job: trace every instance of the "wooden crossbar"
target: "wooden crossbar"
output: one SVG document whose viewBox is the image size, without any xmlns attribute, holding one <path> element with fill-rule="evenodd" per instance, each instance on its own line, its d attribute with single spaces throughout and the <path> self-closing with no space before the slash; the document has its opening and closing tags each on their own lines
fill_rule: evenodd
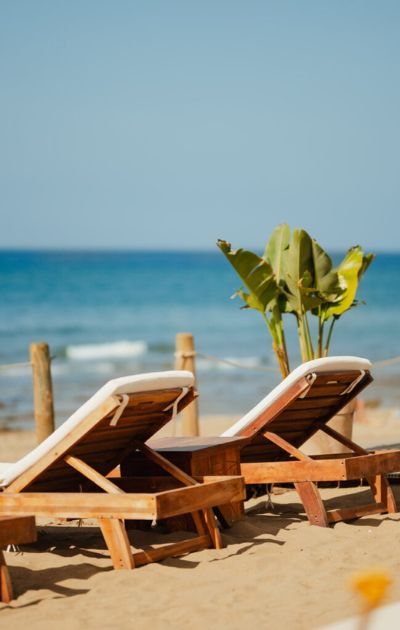
<svg viewBox="0 0 400 630">
<path fill-rule="evenodd" d="M 65 457 L 64 461 L 91 481 L 104 490 L 108 493 L 113 494 L 124 494 L 124 491 L 89 465 L 82 460 L 73 456 L 69 456 Z"/>
<path fill-rule="evenodd" d="M 297 459 L 303 461 L 311 461 L 311 458 L 295 447 L 283 438 L 272 432 L 267 431 L 262 434 L 269 440 Z"/>
<path fill-rule="evenodd" d="M 359 518 L 363 516 L 380 513 L 387 511 L 387 509 L 384 503 L 372 503 L 364 506 L 341 508 L 327 511 L 328 520 L 330 523 L 334 523 L 339 522 L 345 520 L 351 520 Z"/>
<path fill-rule="evenodd" d="M 350 439 L 341 434 L 328 425 L 324 424 L 318 428 L 337 441 L 351 450 L 355 453 L 362 455 L 368 454 L 368 451 L 363 448 L 354 442 Z"/>
<path fill-rule="evenodd" d="M 180 556 L 188 552 L 199 550 L 209 547 L 209 535 L 202 535 L 195 538 L 188 539 L 164 546 L 158 548 L 154 548 L 135 553 L 133 555 L 135 566 L 139 566 L 160 561 L 168 557 Z"/>
</svg>

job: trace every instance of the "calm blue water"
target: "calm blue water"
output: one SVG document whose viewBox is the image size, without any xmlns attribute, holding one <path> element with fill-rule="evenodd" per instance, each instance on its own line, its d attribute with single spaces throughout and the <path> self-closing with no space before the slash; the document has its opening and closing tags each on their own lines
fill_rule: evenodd
<svg viewBox="0 0 400 630">
<path fill-rule="evenodd" d="M 53 370 L 57 423 L 61 422 L 101 385 L 111 378 L 131 373 L 171 368 L 173 364 L 174 340 L 177 332 L 188 331 L 194 334 L 197 349 L 204 354 L 239 360 L 256 367 L 276 367 L 269 336 L 259 315 L 254 312 L 240 310 L 240 301 L 229 299 L 240 283 L 221 253 L 101 252 L 4 252 L 0 253 L 0 365 L 29 360 L 29 344 L 34 341 L 47 341 L 54 357 Z M 359 298 L 367 303 L 347 314 L 338 322 L 330 354 L 351 354 L 364 356 L 376 361 L 400 355 L 400 255 L 380 254 L 362 281 Z M 198 363 L 201 413 L 243 413 L 256 403 L 279 379 L 279 373 L 229 367 L 200 357 Z M 31 373 L 29 368 L 0 369 L 0 424 L 10 426 L 26 426 L 32 419 Z M 376 380 L 364 397 L 400 406 L 400 364 L 375 371 Z M 287 333 L 294 368 L 299 361 L 293 318 L 289 318 Z"/>
</svg>

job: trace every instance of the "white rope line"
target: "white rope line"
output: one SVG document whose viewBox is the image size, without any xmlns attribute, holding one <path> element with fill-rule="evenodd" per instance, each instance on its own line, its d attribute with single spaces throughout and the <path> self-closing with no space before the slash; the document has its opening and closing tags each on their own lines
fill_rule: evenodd
<svg viewBox="0 0 400 630">
<path fill-rule="evenodd" d="M 234 360 L 226 359 L 196 351 L 192 351 L 188 352 L 175 352 L 175 357 L 184 359 L 193 358 L 198 356 L 207 360 L 226 364 L 244 369 L 246 369 L 258 371 L 279 372 L 279 369 L 274 367 L 251 366 Z M 400 355 L 386 360 L 372 362 L 372 366 L 375 368 L 380 368 L 400 363 Z"/>
<path fill-rule="evenodd" d="M 30 361 L 26 362 L 22 362 L 6 364 L 0 364 L 0 370 L 4 370 L 16 368 L 21 367 L 32 367 L 32 363 Z M 52 356 L 49 359 L 51 363 L 58 356 Z"/>
<path fill-rule="evenodd" d="M 31 367 L 31 362 L 20 362 L 22 363 L 3 364 L 0 365 L 0 370 L 2 369 L 7 370 L 5 369 L 9 369 L 21 367 Z"/>
<path fill-rule="evenodd" d="M 390 359 L 378 361 L 374 363 L 373 364 L 374 367 L 379 368 L 387 366 L 396 364 L 396 363 L 400 362 L 400 356 L 398 356 Z"/>
<path fill-rule="evenodd" d="M 226 364 L 244 369 L 266 372 L 279 372 L 279 369 L 274 367 L 260 366 L 250 366 L 236 360 L 226 359 L 196 351 L 187 351 L 185 352 L 175 352 L 174 355 L 176 358 L 180 358 L 184 360 L 198 356 L 207 360 Z M 374 368 L 380 368 L 400 363 L 400 355 L 389 359 L 377 361 L 372 364 Z M 32 362 L 17 362 L 19 363 L 0 364 L 0 370 L 5 370 L 23 367 L 32 367 Z M 55 357 L 51 357 L 52 361 Z"/>
<path fill-rule="evenodd" d="M 191 351 L 189 352 L 175 352 L 175 357 L 183 359 L 183 363 L 187 358 L 193 358 L 196 356 L 203 358 L 210 361 L 217 362 L 245 369 L 254 370 L 258 371 L 279 372 L 279 368 L 271 367 L 251 366 L 244 364 L 239 361 L 236 361 L 228 359 L 222 359 L 222 358 L 200 352 Z"/>
</svg>

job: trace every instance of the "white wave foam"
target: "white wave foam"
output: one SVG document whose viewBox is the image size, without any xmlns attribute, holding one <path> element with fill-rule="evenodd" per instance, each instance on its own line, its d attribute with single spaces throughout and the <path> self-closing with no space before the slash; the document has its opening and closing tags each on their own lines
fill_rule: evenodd
<svg viewBox="0 0 400 630">
<path fill-rule="evenodd" d="M 66 355 L 69 359 L 76 360 L 88 360 L 112 358 L 137 357 L 147 353 L 147 344 L 143 341 L 133 341 L 135 342 L 125 341 L 119 341 L 107 343 L 94 344 L 76 345 L 68 346 L 66 350 Z"/>
</svg>

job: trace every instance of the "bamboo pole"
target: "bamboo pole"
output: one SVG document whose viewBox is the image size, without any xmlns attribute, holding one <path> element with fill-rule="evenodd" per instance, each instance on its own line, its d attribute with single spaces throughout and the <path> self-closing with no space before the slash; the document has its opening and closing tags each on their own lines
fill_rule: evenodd
<svg viewBox="0 0 400 630">
<path fill-rule="evenodd" d="M 30 350 L 32 367 L 33 381 L 34 409 L 37 442 L 40 443 L 54 431 L 54 419 L 53 396 L 49 348 L 47 343 L 31 343 Z"/>
<path fill-rule="evenodd" d="M 175 368 L 179 370 L 190 370 L 196 378 L 195 368 L 195 351 L 193 335 L 190 333 L 178 333 L 176 336 L 176 341 Z M 184 436 L 199 436 L 198 405 L 197 398 L 182 411 L 183 421 L 182 432 Z"/>
</svg>

